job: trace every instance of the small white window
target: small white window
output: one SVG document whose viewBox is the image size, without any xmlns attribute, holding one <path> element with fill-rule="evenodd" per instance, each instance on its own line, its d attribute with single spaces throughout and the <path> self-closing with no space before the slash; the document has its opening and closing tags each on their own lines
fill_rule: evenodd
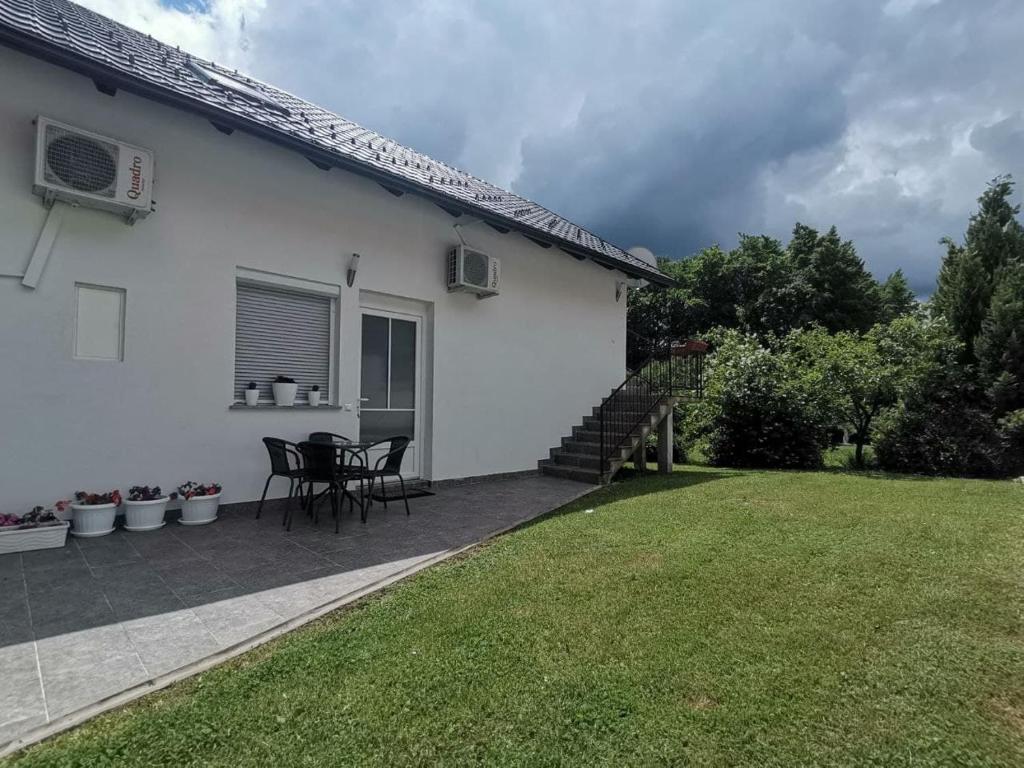
<svg viewBox="0 0 1024 768">
<path fill-rule="evenodd" d="M 78 359 L 93 360 L 123 361 L 124 354 L 125 290 L 120 288 L 81 284 L 76 284 L 76 319 L 74 349 L 74 357 Z"/>
</svg>

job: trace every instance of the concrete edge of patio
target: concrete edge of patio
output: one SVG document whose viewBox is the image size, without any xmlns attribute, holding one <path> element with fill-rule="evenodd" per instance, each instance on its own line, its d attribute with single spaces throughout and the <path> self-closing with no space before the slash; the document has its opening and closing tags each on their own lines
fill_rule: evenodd
<svg viewBox="0 0 1024 768">
<path fill-rule="evenodd" d="M 174 670 L 151 678 L 113 695 L 58 718 L 34 729 L 0 746 L 0 758 L 4 758 L 60 733 L 82 724 L 95 717 L 129 703 L 226 662 L 343 607 L 405 579 L 439 563 L 452 558 L 555 512 L 600 488 L 593 486 L 583 488 L 576 494 L 556 507 L 543 511 L 491 532 L 475 541 L 443 551 L 392 574 L 328 601 L 293 618 L 285 620 L 241 642 Z"/>
</svg>

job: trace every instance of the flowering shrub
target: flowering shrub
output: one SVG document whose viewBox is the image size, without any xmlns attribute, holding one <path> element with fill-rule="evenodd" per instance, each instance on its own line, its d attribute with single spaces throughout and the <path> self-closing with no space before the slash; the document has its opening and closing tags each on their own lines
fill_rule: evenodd
<svg viewBox="0 0 1024 768">
<path fill-rule="evenodd" d="M 6 514 L 0 513 L 0 528 L 17 530 L 59 525 L 63 522 L 58 519 L 52 510 L 46 510 L 41 506 L 37 506 L 24 515 Z"/>
<path fill-rule="evenodd" d="M 704 453 L 714 466 L 800 468 L 812 468 L 820 465 L 822 452 L 827 443 L 827 429 L 833 421 L 828 402 L 828 389 L 822 385 L 820 373 L 802 361 L 792 347 L 793 338 L 779 339 L 774 348 L 761 347 L 756 338 L 736 331 L 726 331 L 708 363 L 709 374 L 704 399 L 693 406 L 688 415 L 687 428 L 693 438 L 703 442 Z"/>
<path fill-rule="evenodd" d="M 129 489 L 128 498 L 129 501 L 154 501 L 165 497 L 159 486 L 134 486 Z M 177 498 L 177 493 L 167 494 L 167 498 L 172 499 Z"/>
<path fill-rule="evenodd" d="M 120 491 L 116 489 L 106 493 L 89 493 L 81 491 L 76 492 L 74 503 L 80 505 L 100 505 L 111 504 L 120 505 L 122 498 Z"/>
<path fill-rule="evenodd" d="M 217 483 L 200 484 L 193 481 L 188 481 L 178 487 L 178 493 L 186 500 L 196 497 L 219 495 L 223 487 Z"/>
</svg>

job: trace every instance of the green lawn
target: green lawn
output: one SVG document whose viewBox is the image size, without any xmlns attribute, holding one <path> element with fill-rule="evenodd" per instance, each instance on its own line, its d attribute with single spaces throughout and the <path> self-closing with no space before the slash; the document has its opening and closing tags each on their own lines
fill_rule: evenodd
<svg viewBox="0 0 1024 768">
<path fill-rule="evenodd" d="M 461 559 L 425 572 L 387 593 L 33 749 L 13 762 L 20 766 L 322 766 L 490 765 L 527 766 L 722 765 L 1023 766 L 1024 762 L 1024 489 L 1007 482 L 895 479 L 848 473 L 737 472 L 685 467 L 673 475 L 620 483 Z"/>
</svg>

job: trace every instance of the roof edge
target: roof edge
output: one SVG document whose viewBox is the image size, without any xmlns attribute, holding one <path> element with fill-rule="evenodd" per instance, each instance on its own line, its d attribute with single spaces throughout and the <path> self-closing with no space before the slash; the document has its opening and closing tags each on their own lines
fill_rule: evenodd
<svg viewBox="0 0 1024 768">
<path fill-rule="evenodd" d="M 119 88 L 152 101 L 200 116 L 296 152 L 315 162 L 348 171 L 383 185 L 427 199 L 445 209 L 454 209 L 527 236 L 548 242 L 573 255 L 579 254 L 611 270 L 617 270 L 628 276 L 642 279 L 662 287 L 672 287 L 676 282 L 659 270 L 643 269 L 561 237 L 522 226 L 520 221 L 441 194 L 429 187 L 380 171 L 373 167 L 294 138 L 254 121 L 183 96 L 85 56 L 53 45 L 45 40 L 0 23 L 0 43 L 39 59 L 102 82 L 109 87 Z"/>
</svg>

